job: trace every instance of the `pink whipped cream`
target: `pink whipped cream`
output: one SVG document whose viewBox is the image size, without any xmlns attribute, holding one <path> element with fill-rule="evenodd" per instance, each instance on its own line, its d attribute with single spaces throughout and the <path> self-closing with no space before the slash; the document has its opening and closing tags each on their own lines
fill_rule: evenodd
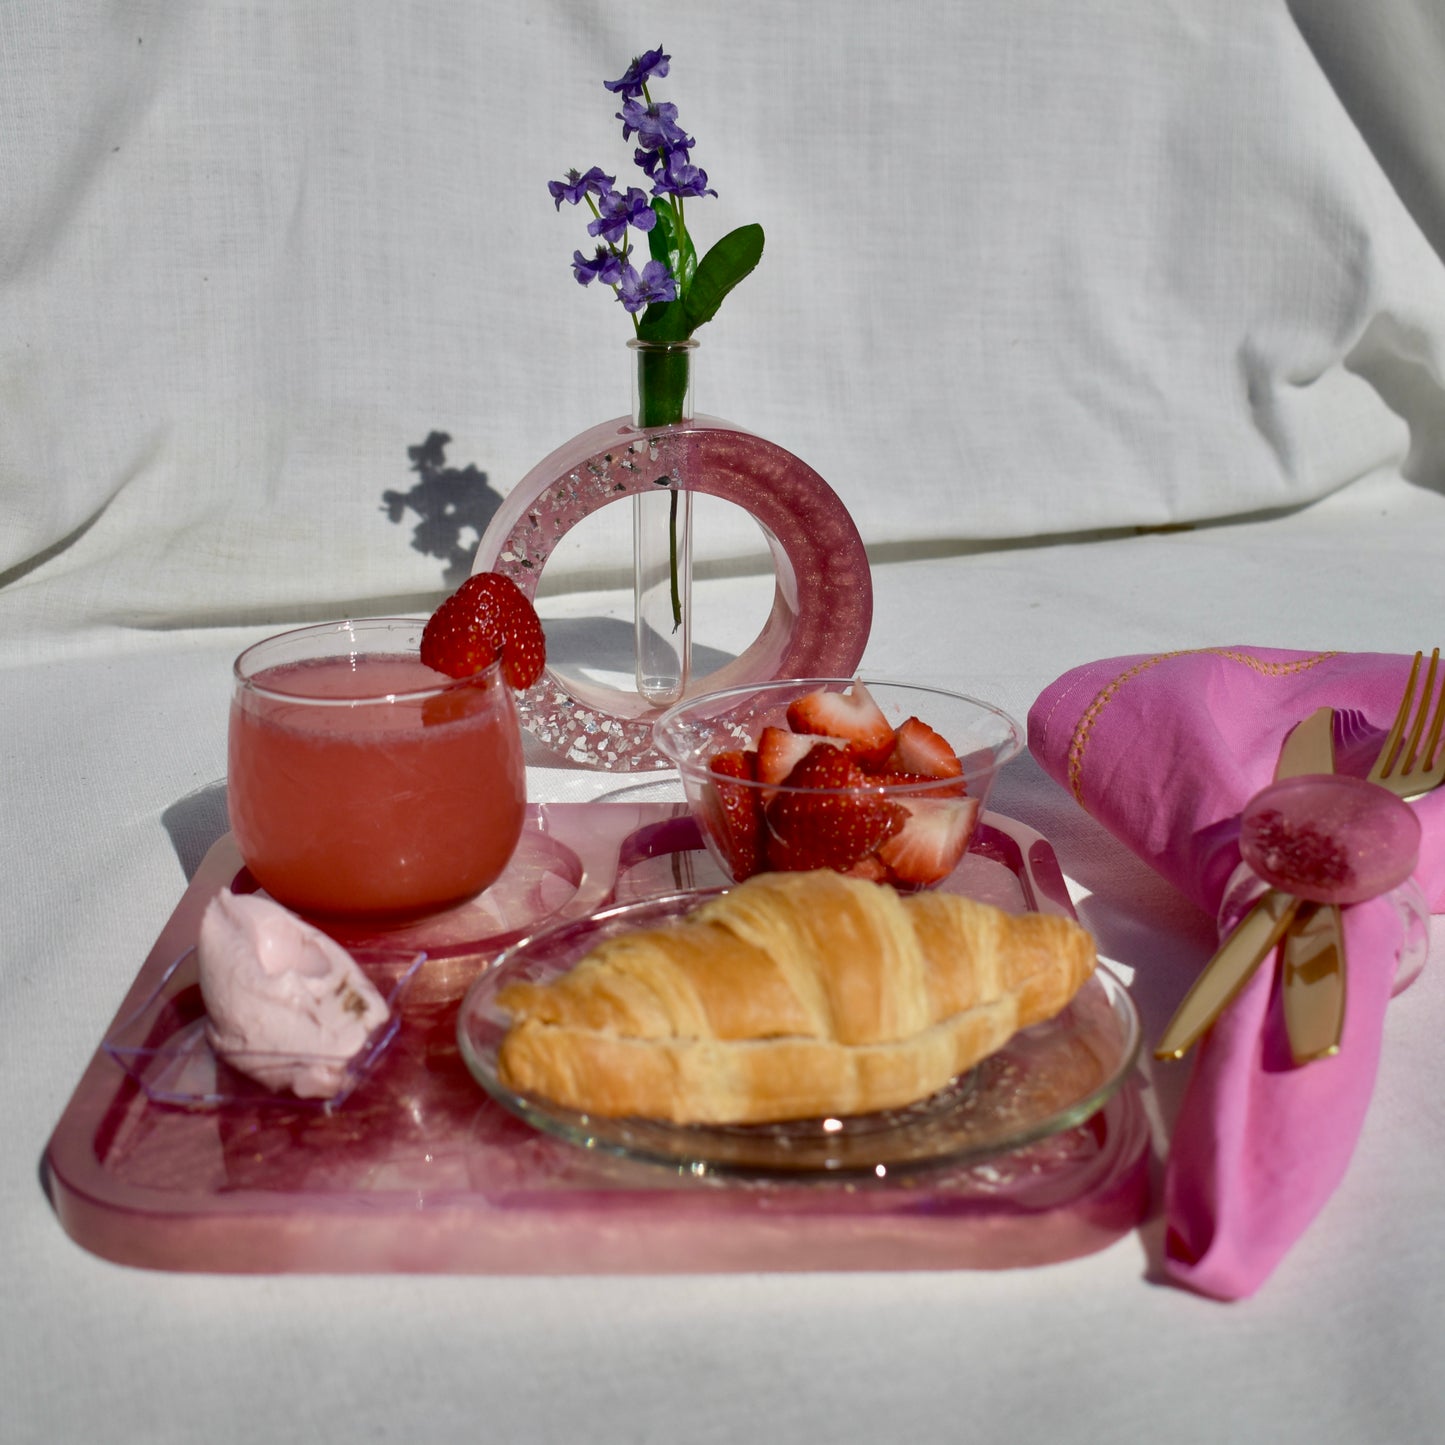
<svg viewBox="0 0 1445 1445">
<path fill-rule="evenodd" d="M 207 1013 L 207 1036 L 214 1051 L 234 1067 L 274 1091 L 289 1089 L 301 1098 L 330 1098 L 344 1083 L 348 1064 L 390 1014 L 385 1001 L 345 948 L 270 899 L 251 894 L 235 895 L 224 889 L 209 904 L 202 919 L 198 943 L 199 978 Z"/>
</svg>

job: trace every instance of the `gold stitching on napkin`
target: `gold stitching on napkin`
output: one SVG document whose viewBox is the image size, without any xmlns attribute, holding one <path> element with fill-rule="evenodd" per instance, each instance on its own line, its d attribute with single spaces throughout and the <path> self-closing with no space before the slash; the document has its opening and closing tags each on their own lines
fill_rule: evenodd
<svg viewBox="0 0 1445 1445">
<path fill-rule="evenodd" d="M 1324 652 L 1284 662 L 1267 662 L 1250 654 L 1226 648 L 1181 649 L 1156 655 L 1133 665 L 1106 684 L 1099 692 L 1079 719 L 1069 745 L 1067 774 L 1069 788 L 1078 803 L 1086 807 L 1083 796 L 1083 772 L 1084 756 L 1093 727 L 1102 712 L 1126 683 L 1162 662 L 1178 657 L 1192 655 L 1214 655 L 1243 665 L 1265 676 L 1286 676 L 1309 670 L 1320 663 L 1340 655 L 1337 651 Z"/>
</svg>

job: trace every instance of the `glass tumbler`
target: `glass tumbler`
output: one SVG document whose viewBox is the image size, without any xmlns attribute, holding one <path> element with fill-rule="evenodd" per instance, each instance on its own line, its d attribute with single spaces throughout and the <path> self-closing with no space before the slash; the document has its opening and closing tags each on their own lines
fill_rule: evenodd
<svg viewBox="0 0 1445 1445">
<path fill-rule="evenodd" d="M 439 674 L 420 661 L 421 620 L 377 618 L 335 622 L 282 633 L 247 648 L 235 661 L 228 748 L 228 809 L 237 844 L 252 876 L 275 900 L 301 913 L 357 918 L 419 916 L 458 904 L 487 888 L 504 870 L 520 838 L 525 808 L 525 774 L 518 714 L 498 664 L 462 681 Z"/>
</svg>

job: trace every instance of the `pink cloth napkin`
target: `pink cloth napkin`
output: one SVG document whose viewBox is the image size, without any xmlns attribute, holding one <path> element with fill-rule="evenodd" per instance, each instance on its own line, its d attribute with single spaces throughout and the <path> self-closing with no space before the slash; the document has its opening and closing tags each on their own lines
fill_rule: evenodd
<svg viewBox="0 0 1445 1445">
<path fill-rule="evenodd" d="M 1359 710 L 1379 734 L 1337 751 L 1338 772 L 1367 772 L 1402 695 L 1412 659 L 1397 655 L 1317 653 L 1238 647 L 1102 660 L 1073 669 L 1044 690 L 1029 713 L 1029 744 L 1037 760 L 1104 826 L 1208 913 L 1217 914 L 1228 879 L 1239 864 L 1238 817 L 1247 800 L 1272 780 L 1281 744 L 1294 725 L 1321 706 Z M 1403 942 L 1403 925 L 1391 900 L 1379 899 L 1343 910 L 1349 967 L 1344 1037 L 1339 1055 L 1296 1069 L 1290 1060 L 1276 978 L 1269 959 L 1192 1053 L 1192 1070 L 1165 1165 L 1166 1268 L 1174 1280 L 1220 1299 L 1244 1298 L 1259 1288 L 1311 1222 L 1345 1174 L 1374 1086 L 1388 1004 Z M 1416 880 L 1433 913 L 1445 911 L 1445 794 L 1445 787 L 1414 803 L 1424 832 Z M 1180 1000 L 1192 980 L 1180 979 Z"/>
</svg>

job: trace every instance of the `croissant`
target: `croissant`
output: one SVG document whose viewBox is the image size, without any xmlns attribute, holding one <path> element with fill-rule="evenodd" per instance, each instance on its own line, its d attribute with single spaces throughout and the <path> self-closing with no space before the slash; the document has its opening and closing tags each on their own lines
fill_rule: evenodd
<svg viewBox="0 0 1445 1445">
<path fill-rule="evenodd" d="M 759 874 L 670 925 L 623 934 L 604 941 L 566 973 L 545 984 L 514 982 L 499 991 L 497 1002 L 512 1018 L 499 1052 L 498 1075 L 509 1087 L 599 1116 L 639 1116 L 683 1123 L 752 1123 L 879 1111 L 923 1099 L 1002 1046 L 1017 1030 L 1059 1014 L 1091 974 L 1096 959 L 1092 939 L 1078 924 L 1056 915 L 1017 915 L 960 896 L 928 892 L 902 897 L 885 885 L 823 872 Z"/>
</svg>

